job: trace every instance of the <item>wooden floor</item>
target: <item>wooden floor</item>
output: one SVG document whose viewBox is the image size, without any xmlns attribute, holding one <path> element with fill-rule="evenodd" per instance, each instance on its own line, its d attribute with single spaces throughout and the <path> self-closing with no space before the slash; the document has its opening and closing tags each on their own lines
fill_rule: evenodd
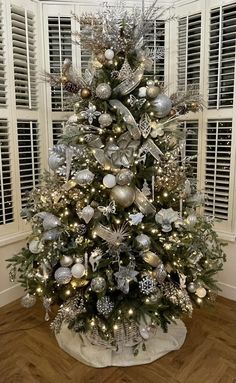
<svg viewBox="0 0 236 383">
<path fill-rule="evenodd" d="M 31 309 L 21 308 L 19 300 L 0 309 L 0 383 L 7 383 L 120 383 L 228 383 L 236 383 L 236 303 L 219 297 L 214 308 L 198 310 L 194 313 L 192 320 L 186 319 L 188 331 L 186 342 L 179 351 L 172 352 L 163 357 L 152 364 L 134 367 L 120 368 L 115 367 L 100 369 L 96 369 L 83 365 L 68 355 L 59 348 L 55 339 L 49 328 L 49 324 L 43 321 L 43 311 L 40 304 Z"/>
</svg>

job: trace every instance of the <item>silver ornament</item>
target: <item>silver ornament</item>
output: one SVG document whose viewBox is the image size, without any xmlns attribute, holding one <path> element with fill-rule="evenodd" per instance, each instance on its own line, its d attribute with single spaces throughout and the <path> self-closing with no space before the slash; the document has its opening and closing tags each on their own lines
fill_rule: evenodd
<svg viewBox="0 0 236 383">
<path fill-rule="evenodd" d="M 104 278 L 102 277 L 94 277 L 96 278 L 92 279 L 91 283 L 91 287 L 92 291 L 96 292 L 97 293 L 103 292 L 106 288 L 106 282 Z"/>
<path fill-rule="evenodd" d="M 152 85 L 151 85 L 147 87 L 146 94 L 147 97 L 153 99 L 157 97 L 160 93 L 160 88 L 156 86 Z"/>
<path fill-rule="evenodd" d="M 99 299 L 98 298 L 97 305 L 97 309 L 98 313 L 104 315 L 104 316 L 108 316 L 113 310 L 114 306 L 114 304 L 111 300 L 109 296 L 105 296 Z"/>
<path fill-rule="evenodd" d="M 149 80 L 146 82 L 147 86 L 153 86 L 154 85 L 154 81 L 153 80 Z"/>
<path fill-rule="evenodd" d="M 80 218 L 84 220 L 86 223 L 87 225 L 93 217 L 94 216 L 94 212 L 95 212 L 93 208 L 89 205 L 88 205 L 84 207 L 81 212 L 78 213 L 80 214 L 78 214 Z"/>
<path fill-rule="evenodd" d="M 190 282 L 187 286 L 187 290 L 191 293 L 195 293 L 195 292 L 197 288 L 196 284 L 194 282 Z"/>
<path fill-rule="evenodd" d="M 111 115 L 107 113 L 103 113 L 103 115 L 102 113 L 98 119 L 98 121 L 101 127 L 107 127 L 111 125 L 112 123 L 112 119 Z"/>
<path fill-rule="evenodd" d="M 57 153 L 53 153 L 49 156 L 48 160 L 48 164 L 51 170 L 52 169 L 54 171 L 58 169 L 64 162 L 65 161 L 63 157 L 59 156 Z"/>
<path fill-rule="evenodd" d="M 117 184 L 121 185 L 122 186 L 129 184 L 133 179 L 134 175 L 129 169 L 121 169 L 116 176 L 116 180 Z"/>
<path fill-rule="evenodd" d="M 162 231 L 165 232 L 169 232 L 172 230 L 172 226 L 171 224 L 176 221 L 180 219 L 179 218 L 178 212 L 175 211 L 171 208 L 167 208 L 169 209 L 161 209 L 155 216 L 155 218 L 156 222 L 162 225 Z"/>
<path fill-rule="evenodd" d="M 44 250 L 44 246 L 42 242 L 38 239 L 33 239 L 29 244 L 28 246 L 31 253 L 36 254 L 37 254 L 43 251 Z"/>
<path fill-rule="evenodd" d="M 197 218 L 195 214 L 191 214 L 187 217 L 186 221 L 189 226 L 194 226 L 196 224 L 197 220 Z"/>
<path fill-rule="evenodd" d="M 131 225 L 137 225 L 142 222 L 142 220 L 144 216 L 141 212 L 140 212 L 133 214 L 129 214 L 129 217 L 130 221 L 129 221 Z"/>
<path fill-rule="evenodd" d="M 147 89 L 146 87 L 140 87 L 138 93 L 139 97 L 142 98 L 146 97 L 146 93 Z"/>
<path fill-rule="evenodd" d="M 131 263 L 126 266 L 120 266 L 118 272 L 114 273 L 114 275 L 117 281 L 117 285 L 118 289 L 122 291 L 124 294 L 128 294 L 129 292 L 129 283 L 132 281 L 138 282 L 136 276 L 140 273 L 134 269 L 135 266 Z"/>
<path fill-rule="evenodd" d="M 96 248 L 91 254 L 89 258 L 89 263 L 90 263 L 92 267 L 92 271 L 94 272 L 96 271 L 99 264 L 99 262 L 101 259 L 103 255 L 103 253 L 101 249 L 100 248 Z"/>
<path fill-rule="evenodd" d="M 172 107 L 172 103 L 170 99 L 166 95 L 162 94 L 159 94 L 152 102 L 156 112 L 157 116 L 157 117 L 161 118 L 167 116 L 169 113 Z"/>
<path fill-rule="evenodd" d="M 43 234 L 42 239 L 45 240 L 57 240 L 60 235 L 60 231 L 56 230 L 58 229 L 52 229 L 54 230 L 49 230 Z"/>
<path fill-rule="evenodd" d="M 148 250 L 151 244 L 151 240 L 150 237 L 149 237 L 145 234 L 141 234 L 139 235 L 135 238 L 135 240 L 136 244 L 138 248 L 138 249 L 143 250 Z"/>
<path fill-rule="evenodd" d="M 163 264 L 162 263 L 158 265 L 154 272 L 158 283 L 162 284 L 164 281 L 167 275 L 167 273 Z"/>
<path fill-rule="evenodd" d="M 110 199 L 114 200 L 117 204 L 125 208 L 131 206 L 133 203 L 135 199 L 135 191 L 132 187 L 125 185 L 124 186 L 116 185 L 111 191 L 110 195 Z"/>
<path fill-rule="evenodd" d="M 80 171 L 79 171 L 74 174 L 75 181 L 81 186 L 85 186 L 89 185 L 93 182 L 94 176 L 94 175 L 89 169 L 85 169 Z"/>
<path fill-rule="evenodd" d="M 21 298 L 21 305 L 26 308 L 31 308 L 36 302 L 36 298 L 35 296 L 28 293 L 26 295 Z"/>
<path fill-rule="evenodd" d="M 77 233 L 81 236 L 82 236 L 86 233 L 87 229 L 85 224 L 81 224 L 77 226 Z M 81 238 L 77 239 L 80 240 L 80 239 Z"/>
<path fill-rule="evenodd" d="M 71 266 L 73 262 L 73 258 L 71 256 L 63 255 L 60 259 L 60 265 L 63 267 L 67 267 Z"/>
<path fill-rule="evenodd" d="M 153 277 L 146 275 L 148 276 L 143 277 L 141 281 L 139 283 L 139 288 L 142 294 L 143 293 L 145 295 L 149 295 L 155 293 L 157 290 L 157 284 L 156 280 L 152 278 Z"/>
<path fill-rule="evenodd" d="M 84 265 L 80 263 L 77 263 L 73 265 L 71 269 L 71 272 L 74 278 L 80 279 L 85 273 L 85 269 Z"/>
<path fill-rule="evenodd" d="M 108 100 L 111 95 L 111 88 L 109 84 L 105 83 L 103 83 L 99 84 L 96 88 L 96 96 L 101 99 L 104 100 Z"/>
<path fill-rule="evenodd" d="M 65 284 L 69 283 L 72 277 L 72 275 L 71 270 L 67 267 L 60 267 L 55 271 L 54 275 L 55 279 L 58 284 Z"/>
<path fill-rule="evenodd" d="M 59 226 L 61 225 L 61 223 L 60 219 L 51 213 L 49 213 L 44 211 L 39 213 L 38 213 L 33 217 L 37 217 L 43 220 L 42 221 L 42 222 L 44 230 L 49 230 L 54 229 Z"/>
</svg>

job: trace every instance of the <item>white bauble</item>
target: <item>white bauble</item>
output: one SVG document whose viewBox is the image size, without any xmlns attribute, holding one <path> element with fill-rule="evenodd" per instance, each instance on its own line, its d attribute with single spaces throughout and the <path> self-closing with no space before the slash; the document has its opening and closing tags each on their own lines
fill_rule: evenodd
<svg viewBox="0 0 236 383">
<path fill-rule="evenodd" d="M 36 254 L 37 254 L 43 251 L 44 247 L 43 243 L 37 239 L 33 239 L 29 244 L 28 246 L 31 253 Z"/>
<path fill-rule="evenodd" d="M 104 186 L 108 188 L 113 188 L 116 184 L 116 177 L 112 174 L 106 174 L 108 175 L 104 176 L 103 181 Z"/>
<path fill-rule="evenodd" d="M 207 292 L 205 288 L 203 287 L 199 287 L 198 289 L 197 287 L 195 294 L 200 298 L 204 298 L 206 296 Z"/>
<path fill-rule="evenodd" d="M 71 269 L 71 274 L 72 272 L 73 277 L 78 279 L 82 277 L 85 273 L 85 269 L 84 265 L 80 263 L 75 263 L 77 264 L 73 265 Z"/>
<path fill-rule="evenodd" d="M 106 59 L 108 60 L 112 60 L 114 57 L 114 51 L 111 49 L 107 49 L 104 54 Z"/>
<path fill-rule="evenodd" d="M 94 212 L 95 212 L 93 208 L 89 205 L 85 206 L 79 214 L 79 217 L 83 219 L 86 223 L 87 225 L 93 217 L 94 216 Z"/>
<path fill-rule="evenodd" d="M 141 98 L 142 98 L 146 97 L 146 93 L 147 89 L 146 87 L 140 87 L 138 92 L 138 96 Z"/>
</svg>

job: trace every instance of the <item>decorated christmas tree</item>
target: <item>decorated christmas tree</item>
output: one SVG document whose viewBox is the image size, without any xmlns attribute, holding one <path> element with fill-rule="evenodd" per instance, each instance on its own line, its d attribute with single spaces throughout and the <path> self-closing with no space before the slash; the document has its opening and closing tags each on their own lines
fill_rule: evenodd
<svg viewBox="0 0 236 383">
<path fill-rule="evenodd" d="M 28 292 L 21 302 L 26 307 L 33 306 L 37 296 L 42 300 L 48 321 L 51 304 L 60 305 L 58 312 L 51 325 L 55 333 L 60 333 L 62 325 L 84 336 L 93 344 L 114 348 L 121 348 L 128 344 L 136 349 L 151 337 L 158 325 L 166 332 L 170 323 L 186 314 L 191 316 L 193 308 L 213 299 L 217 288 L 214 276 L 222 267 L 224 255 L 211 220 L 203 215 L 204 195 L 198 191 L 191 167 L 191 157 L 187 157 L 184 150 L 186 135 L 181 122 L 188 111 L 197 112 L 201 110 L 201 102 L 193 87 L 185 94 L 179 91 L 169 97 L 165 93 L 164 84 L 160 83 L 157 76 L 150 77 L 154 51 L 145 48 L 145 35 L 150 24 L 144 21 L 160 17 L 160 11 L 154 5 L 144 13 L 138 10 L 128 13 L 123 6 L 114 8 L 104 8 L 102 14 L 83 16 L 83 22 L 86 26 L 76 38 L 91 52 L 91 59 L 85 72 L 80 76 L 69 60 L 65 60 L 62 73 L 47 75 L 52 86 L 62 86 L 68 93 L 68 104 L 74 108 L 74 113 L 65 124 L 64 130 L 58 142 L 49 152 L 49 171 L 44 174 L 41 185 L 30 193 L 28 206 L 23 213 L 32 224 L 32 233 L 25 248 L 21 252 L 10 259 L 10 273 L 12 280 L 16 276 Z"/>
</svg>

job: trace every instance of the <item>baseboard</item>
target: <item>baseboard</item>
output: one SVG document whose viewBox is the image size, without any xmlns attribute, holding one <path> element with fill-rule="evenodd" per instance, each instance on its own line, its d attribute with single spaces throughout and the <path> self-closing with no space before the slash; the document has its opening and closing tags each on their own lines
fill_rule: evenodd
<svg viewBox="0 0 236 383">
<path fill-rule="evenodd" d="M 17 284 L 1 292 L 0 293 L 0 307 L 1 307 L 23 296 L 24 295 L 24 291 L 22 287 L 18 284 Z"/>
<path fill-rule="evenodd" d="M 236 287 L 231 285 L 226 284 L 221 282 L 218 282 L 219 288 L 222 290 L 219 293 L 219 295 L 232 300 L 236 301 Z"/>
</svg>

